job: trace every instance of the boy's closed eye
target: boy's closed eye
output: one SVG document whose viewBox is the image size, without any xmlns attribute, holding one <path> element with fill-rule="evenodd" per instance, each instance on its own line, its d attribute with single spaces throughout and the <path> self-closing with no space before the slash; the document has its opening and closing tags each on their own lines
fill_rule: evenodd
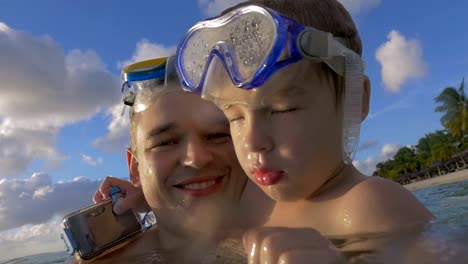
<svg viewBox="0 0 468 264">
<path fill-rule="evenodd" d="M 271 111 L 271 114 L 285 114 L 294 112 L 300 110 L 300 108 L 296 107 L 290 107 L 286 108 L 274 110 Z"/>
<path fill-rule="evenodd" d="M 240 111 L 236 109 L 235 110 L 235 106 L 231 106 L 227 108 L 226 108 L 224 112 L 224 113 L 227 118 L 229 122 L 230 123 L 243 120 L 244 118 L 244 117 Z"/>
<path fill-rule="evenodd" d="M 232 122 L 240 121 L 244 120 L 244 117 L 240 115 L 236 116 L 228 117 L 229 123 L 234 123 Z"/>
</svg>

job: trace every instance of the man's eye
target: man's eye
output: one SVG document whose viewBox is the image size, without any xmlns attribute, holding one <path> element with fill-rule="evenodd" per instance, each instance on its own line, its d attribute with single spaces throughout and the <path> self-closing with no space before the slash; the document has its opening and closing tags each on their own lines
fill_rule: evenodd
<svg viewBox="0 0 468 264">
<path fill-rule="evenodd" d="M 177 140 L 170 139 L 172 140 L 167 140 L 156 142 L 155 143 L 151 145 L 151 149 L 158 149 L 162 150 L 164 149 L 178 144 L 180 142 Z"/>
<path fill-rule="evenodd" d="M 225 143 L 231 141 L 231 135 L 228 133 L 215 133 L 208 135 L 206 139 L 211 142 L 214 143 L 218 144 Z"/>
<path fill-rule="evenodd" d="M 163 146 L 174 145 L 178 143 L 176 140 L 166 140 L 168 141 L 163 141 L 156 145 L 159 146 Z"/>
</svg>

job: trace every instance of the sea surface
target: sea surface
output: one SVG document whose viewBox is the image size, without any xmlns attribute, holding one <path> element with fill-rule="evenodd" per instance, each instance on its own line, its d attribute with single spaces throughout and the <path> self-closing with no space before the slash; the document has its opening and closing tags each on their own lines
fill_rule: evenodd
<svg viewBox="0 0 468 264">
<path fill-rule="evenodd" d="M 457 263 L 464 264 L 468 263 L 468 180 L 464 181 L 458 182 L 421 189 L 412 191 L 415 196 L 437 217 L 437 221 L 429 225 L 423 230 L 401 234 L 392 234 L 392 237 L 384 250 L 377 255 L 373 254 L 364 255 L 361 259 L 352 263 Z M 58 263 L 69 263 L 74 259 L 65 252 L 56 252 L 33 255 L 4 261 L 0 261 L 0 264 L 35 264 Z M 153 257 L 155 253 L 151 251 L 148 255 L 142 256 L 140 263 L 148 263 L 159 262 Z M 237 261 L 229 263 L 242 263 Z"/>
</svg>

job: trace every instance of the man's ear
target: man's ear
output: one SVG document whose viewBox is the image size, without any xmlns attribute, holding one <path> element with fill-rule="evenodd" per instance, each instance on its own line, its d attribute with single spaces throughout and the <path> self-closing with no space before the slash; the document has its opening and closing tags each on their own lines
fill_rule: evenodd
<svg viewBox="0 0 468 264">
<path fill-rule="evenodd" d="M 362 105 L 361 120 L 361 122 L 365 120 L 365 119 L 368 115 L 370 107 L 371 86 L 371 83 L 369 78 L 367 77 L 369 76 L 364 76 L 363 85 Z"/>
<path fill-rule="evenodd" d="M 138 166 L 138 162 L 135 155 L 134 155 L 130 149 L 129 147 L 126 152 L 127 163 L 129 172 L 130 180 L 134 186 L 140 187 L 141 185 L 140 176 Z"/>
</svg>

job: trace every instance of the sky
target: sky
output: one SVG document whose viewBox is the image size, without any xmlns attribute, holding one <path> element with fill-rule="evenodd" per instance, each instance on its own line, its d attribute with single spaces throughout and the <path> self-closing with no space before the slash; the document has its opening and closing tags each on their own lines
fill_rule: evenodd
<svg viewBox="0 0 468 264">
<path fill-rule="evenodd" d="M 174 52 L 181 37 L 195 22 L 215 15 L 225 8 L 242 1 L 237 0 L 151 1 L 84 0 L 78 1 L 48 0 L 0 0 L 0 260 L 38 253 L 64 250 L 59 234 L 59 224 L 64 215 L 92 203 L 92 194 L 106 175 L 128 178 L 124 151 L 128 145 L 128 115 L 122 115 L 120 69 L 129 63 L 168 55 Z M 447 86 L 458 87 L 462 79 L 468 76 L 468 37 L 466 30 L 468 1 L 446 1 L 442 6 L 440 1 L 414 0 L 339 0 L 353 16 L 363 41 L 363 57 L 372 86 L 370 113 L 361 128 L 361 141 L 354 163 L 362 172 L 371 175 L 378 162 L 391 158 L 401 146 L 413 145 L 426 134 L 442 128 L 440 121 L 441 113 L 434 113 L 434 98 Z"/>
</svg>

